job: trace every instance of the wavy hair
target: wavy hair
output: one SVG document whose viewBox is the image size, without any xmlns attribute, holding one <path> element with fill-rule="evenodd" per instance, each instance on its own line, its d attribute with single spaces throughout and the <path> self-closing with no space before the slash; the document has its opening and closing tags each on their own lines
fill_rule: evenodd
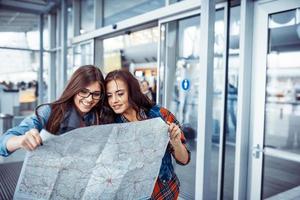
<svg viewBox="0 0 300 200">
<path fill-rule="evenodd" d="M 36 115 L 40 118 L 38 113 L 38 109 L 43 105 L 51 105 L 51 113 L 45 127 L 47 130 L 54 134 L 56 134 L 58 131 L 66 113 L 70 108 L 72 106 L 74 106 L 74 96 L 78 94 L 81 89 L 95 82 L 98 82 L 101 88 L 102 97 L 96 105 L 92 109 L 90 112 L 96 113 L 96 121 L 94 125 L 110 123 L 112 119 L 109 114 L 105 114 L 109 111 L 108 105 L 104 103 L 105 91 L 104 83 L 104 79 L 102 73 L 98 67 L 91 65 L 86 65 L 78 68 L 73 74 L 67 84 L 62 94 L 59 99 L 51 103 L 39 105 L 35 111 Z"/>
<path fill-rule="evenodd" d="M 139 82 L 129 71 L 122 69 L 120 70 L 115 70 L 108 73 L 105 79 L 105 87 L 107 86 L 108 82 L 112 81 L 116 81 L 117 79 L 121 80 L 127 85 L 128 91 L 128 99 L 129 103 L 136 112 L 139 113 L 140 109 L 143 109 L 145 111 L 149 111 L 155 104 L 142 93 Z M 108 102 L 107 97 L 106 98 L 106 102 Z M 138 118 L 142 117 L 138 115 Z"/>
</svg>

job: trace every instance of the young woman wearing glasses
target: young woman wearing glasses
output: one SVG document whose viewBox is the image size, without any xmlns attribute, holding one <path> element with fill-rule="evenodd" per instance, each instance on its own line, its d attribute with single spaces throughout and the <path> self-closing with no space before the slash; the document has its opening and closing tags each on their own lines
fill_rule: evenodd
<svg viewBox="0 0 300 200">
<path fill-rule="evenodd" d="M 108 107 L 104 105 L 104 78 L 99 68 L 91 65 L 87 65 L 79 68 L 73 74 L 59 99 L 51 103 L 43 104 L 36 108 L 35 114 L 24 119 L 20 124 L 20 125 L 10 129 L 0 137 L 0 155 L 7 156 L 16 150 L 22 148 L 31 151 L 35 149 L 40 145 L 42 145 L 42 141 L 39 132 L 42 128 L 54 134 L 59 135 L 76 128 L 94 125 L 105 124 L 112 121 L 109 114 L 105 111 L 108 111 Z"/>
</svg>

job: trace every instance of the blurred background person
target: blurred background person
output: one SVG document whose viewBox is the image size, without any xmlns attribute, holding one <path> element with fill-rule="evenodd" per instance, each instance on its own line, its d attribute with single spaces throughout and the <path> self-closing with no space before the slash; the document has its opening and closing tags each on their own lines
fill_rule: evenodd
<svg viewBox="0 0 300 200">
<path fill-rule="evenodd" d="M 153 96 L 151 88 L 150 89 L 149 84 L 147 80 L 142 80 L 140 84 L 142 93 L 152 101 L 153 101 Z"/>
</svg>

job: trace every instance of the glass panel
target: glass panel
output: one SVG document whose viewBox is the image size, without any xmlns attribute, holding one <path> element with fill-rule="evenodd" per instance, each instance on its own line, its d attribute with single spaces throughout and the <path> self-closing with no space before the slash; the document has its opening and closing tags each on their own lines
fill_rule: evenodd
<svg viewBox="0 0 300 200">
<path fill-rule="evenodd" d="M 157 70 L 157 44 L 159 37 L 159 31 L 157 27 L 151 28 L 131 33 L 130 31 L 126 34 L 103 40 L 104 56 L 104 72 L 107 73 L 115 69 L 128 68 L 130 72 L 134 74 L 140 81 L 145 80 L 149 83 L 149 87 L 152 92 L 152 100 L 156 102 L 156 92 Z"/>
<path fill-rule="evenodd" d="M 73 48 L 74 49 L 70 48 L 68 50 L 67 58 L 68 64 L 67 75 L 68 79 L 78 67 L 85 65 L 93 64 L 93 43 L 91 42 L 87 42 L 89 43 L 85 43 L 77 45 Z"/>
<path fill-rule="evenodd" d="M 84 65 L 93 64 L 93 45 L 91 41 L 90 43 L 86 43 L 81 45 L 81 56 L 82 60 L 81 61 L 81 65 Z"/>
<path fill-rule="evenodd" d="M 200 41 L 200 16 L 187 18 L 162 24 L 161 29 L 161 51 L 160 73 L 164 74 L 160 89 L 166 92 L 160 91 L 162 95 L 160 99 L 167 99 L 163 104 L 172 111 L 180 122 L 186 135 L 188 147 L 191 151 L 192 157 L 191 163 L 186 166 L 175 165 L 175 170 L 181 182 L 181 189 L 180 196 L 184 199 L 195 199 L 195 180 L 196 160 L 195 161 L 197 150 L 196 146 L 197 134 L 197 123 L 198 117 L 197 112 L 199 100 L 198 93 L 200 89 L 199 82 L 200 67 L 199 63 Z M 220 128 L 215 128 L 220 125 L 221 117 L 221 112 L 223 108 L 221 99 L 223 94 L 224 86 L 223 87 L 224 79 L 224 49 L 225 45 L 224 40 L 224 11 L 221 10 L 216 12 L 215 35 L 215 42 L 214 91 L 214 104 L 213 108 L 214 128 L 212 151 L 212 168 L 211 185 L 210 189 L 211 199 L 217 199 L 218 164 L 219 156 L 219 142 Z"/>
<path fill-rule="evenodd" d="M 162 104 L 160 105 L 165 105 L 165 103 L 163 98 L 164 96 L 165 86 L 164 82 L 165 82 L 164 76 L 165 78 L 164 72 L 166 67 L 165 66 L 166 54 L 166 24 L 162 24 L 160 28 L 160 53 L 159 74 L 159 86 L 158 90 L 159 96 L 158 103 Z"/>
<path fill-rule="evenodd" d="M 224 91 L 224 80 L 225 76 L 224 65 L 225 35 L 224 12 L 224 10 L 217 10 L 215 18 L 215 32 L 214 55 L 214 84 L 213 109 L 212 107 L 213 113 L 213 123 L 212 146 L 212 151 L 211 166 L 212 174 L 216 174 L 215 176 L 211 176 L 211 199 L 217 199 L 218 187 L 218 178 L 221 174 L 218 174 L 219 164 L 220 137 L 221 131 L 222 113 L 224 109 L 223 101 Z"/>
<path fill-rule="evenodd" d="M 165 91 L 163 94 L 166 101 L 164 104 L 176 117 L 181 124 L 187 140 L 187 145 L 191 152 L 191 161 L 187 166 L 174 165 L 175 171 L 181 183 L 180 190 L 180 196 L 184 199 L 195 199 L 195 186 L 196 154 L 197 151 L 196 146 L 197 122 L 198 116 L 196 111 L 198 106 L 199 76 L 199 71 L 200 67 L 199 62 L 199 51 L 200 21 L 199 15 L 192 17 L 170 22 L 163 24 L 162 28 L 165 27 L 164 34 L 161 35 L 165 41 L 164 46 L 161 50 L 166 52 L 160 54 L 165 57 L 160 58 L 166 64 L 163 70 L 164 65 L 159 68 L 164 71 L 164 81 L 162 84 Z"/>
<path fill-rule="evenodd" d="M 165 0 L 138 0 L 140 1 L 134 0 L 121 1 L 117 0 L 104 0 L 104 25 L 114 24 L 114 23 L 133 17 L 164 6 L 165 4 Z"/>
<path fill-rule="evenodd" d="M 172 4 L 183 1 L 185 0 L 169 0 L 169 4 Z"/>
<path fill-rule="evenodd" d="M 80 34 L 83 34 L 92 30 L 94 30 L 94 0 L 81 0 L 80 19 Z"/>
<path fill-rule="evenodd" d="M 80 66 L 80 63 L 77 63 L 76 65 L 74 57 L 74 51 L 76 51 L 72 49 L 74 48 L 68 48 L 67 55 L 67 79 L 69 80 L 74 71 Z"/>
<path fill-rule="evenodd" d="M 67 3 L 67 38 L 70 39 L 73 37 L 73 6 L 72 1 L 68 0 Z"/>
<path fill-rule="evenodd" d="M 273 148 L 283 152 L 294 153 L 295 157 L 300 157 L 300 82 L 300 37 L 298 29 L 300 28 L 299 20 L 296 20 L 296 10 L 289 11 L 270 15 L 269 20 L 269 47 L 267 65 L 267 74 L 265 112 L 265 147 Z M 299 178 L 296 182 L 296 175 L 298 172 L 299 166 L 295 168 L 293 166 L 294 164 L 278 158 L 267 158 L 265 160 L 265 165 L 263 169 L 264 174 L 263 187 L 263 198 L 269 197 L 279 193 L 288 194 L 290 189 L 300 184 Z M 281 166 L 276 173 L 276 178 L 272 179 L 270 184 L 267 175 L 274 167 L 268 164 L 276 162 Z M 291 176 L 284 176 L 288 171 Z M 277 156 L 287 159 L 284 155 Z M 275 22 L 280 25 L 273 26 Z M 284 184 L 282 184 L 282 177 L 284 180 Z"/>
<path fill-rule="evenodd" d="M 43 74 L 43 102 L 49 102 L 48 95 L 48 85 L 50 84 L 49 79 L 49 69 L 50 63 L 49 65 L 50 57 L 50 53 L 46 52 L 44 52 L 43 55 L 43 71 L 44 69 Z"/>
<path fill-rule="evenodd" d="M 228 80 L 227 89 L 227 117 L 225 122 L 226 126 L 225 132 L 226 134 L 225 150 L 224 169 L 224 183 L 223 198 L 224 200 L 228 199 L 229 200 L 233 199 L 233 190 L 234 184 L 232 184 L 234 181 L 235 152 L 236 136 L 236 123 L 238 86 L 239 58 L 239 41 L 240 37 L 239 33 L 240 17 L 240 6 L 230 8 L 230 33 L 229 42 L 228 73 L 227 82 Z"/>
<path fill-rule="evenodd" d="M 48 15 L 44 15 L 43 30 L 43 47 L 45 50 L 49 50 L 50 46 L 49 48 L 49 42 L 50 42 L 49 38 L 49 34 L 48 21 Z"/>
<path fill-rule="evenodd" d="M 2 102 L 6 104 L 0 106 L 0 112 L 17 115 L 27 115 L 32 113 L 36 105 L 37 96 L 37 92 L 36 88 L 37 84 L 37 79 L 39 63 L 39 55 L 38 51 L 26 51 L 16 50 L 0 49 L 0 69 L 1 69 L 0 73 L 1 91 L 2 91 L 1 96 Z M 5 93 L 4 89 L 13 91 L 11 93 Z M 4 101 L 6 95 L 9 98 Z M 14 95 L 10 97 L 10 94 L 16 94 Z M 45 63 L 45 68 L 47 65 Z"/>
<path fill-rule="evenodd" d="M 0 47 L 11 47 L 22 48 L 39 49 L 39 31 L 38 33 L 39 27 L 39 15 L 18 12 L 5 10 L 0 10 L 2 18 L 1 17 L 0 30 L 1 30 L 0 35 Z"/>
</svg>

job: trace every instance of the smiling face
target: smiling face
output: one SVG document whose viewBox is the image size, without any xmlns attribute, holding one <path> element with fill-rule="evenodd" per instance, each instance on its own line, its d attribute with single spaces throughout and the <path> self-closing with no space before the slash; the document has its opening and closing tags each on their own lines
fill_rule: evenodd
<svg viewBox="0 0 300 200">
<path fill-rule="evenodd" d="M 128 88 L 127 84 L 123 81 L 119 79 L 115 79 L 117 80 L 112 80 L 107 83 L 106 86 L 106 91 L 108 99 L 109 106 L 111 107 L 116 114 L 122 114 L 126 113 L 131 110 L 132 110 L 132 106 L 131 108 L 128 98 L 129 100 L 129 95 Z"/>
<path fill-rule="evenodd" d="M 89 96 L 85 98 L 85 97 L 80 96 L 79 93 L 74 96 L 74 103 L 78 110 L 82 115 L 87 113 L 101 100 L 93 99 L 92 94 L 89 94 Z M 86 89 L 87 92 L 87 90 L 91 93 L 101 93 L 101 88 L 98 82 L 93 82 L 93 83 L 82 89 Z"/>
</svg>

